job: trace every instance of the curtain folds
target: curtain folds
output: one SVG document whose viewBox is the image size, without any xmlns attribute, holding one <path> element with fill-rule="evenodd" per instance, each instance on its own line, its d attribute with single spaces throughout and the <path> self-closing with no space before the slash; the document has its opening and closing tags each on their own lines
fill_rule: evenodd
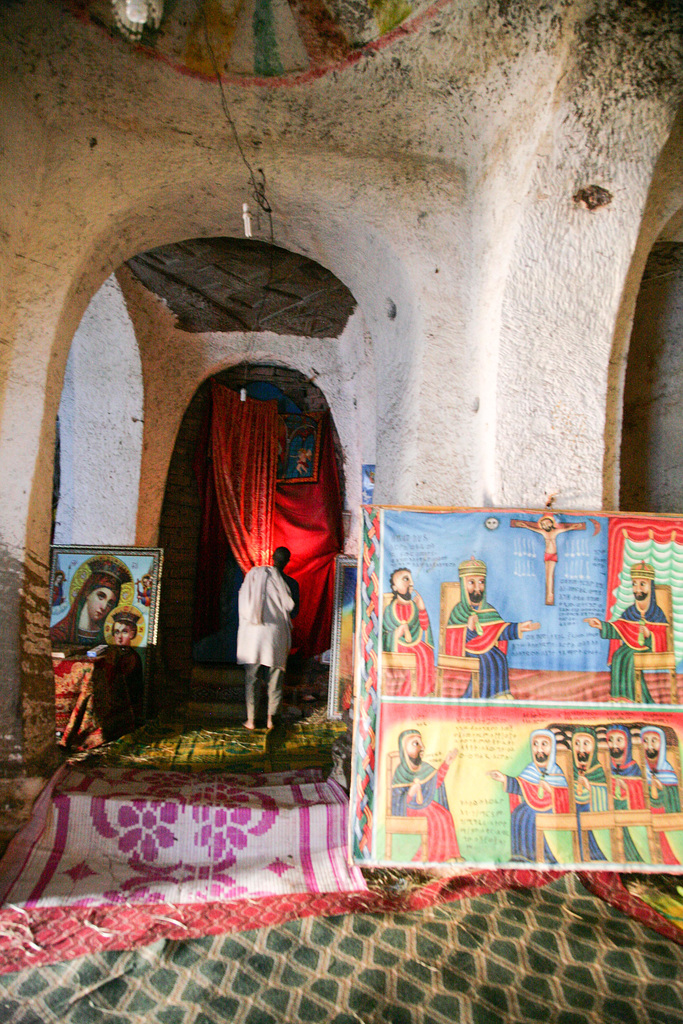
<svg viewBox="0 0 683 1024">
<path fill-rule="evenodd" d="M 241 400 L 238 394 L 213 380 L 212 391 L 211 454 L 218 507 L 224 530 L 238 565 L 245 574 L 255 566 L 269 563 L 273 547 L 273 522 L 278 451 L 277 440 L 277 401 Z"/>
<path fill-rule="evenodd" d="M 274 545 L 287 547 L 292 553 L 286 572 L 298 581 L 301 594 L 300 612 L 293 621 L 292 650 L 307 658 L 323 652 L 330 646 L 335 564 L 335 559 L 343 547 L 340 489 L 331 433 L 330 415 L 326 413 L 321 426 L 322 433 L 318 482 L 312 483 L 279 483 L 275 492 Z"/>
<path fill-rule="evenodd" d="M 292 651 L 307 659 L 330 648 L 335 559 L 342 547 L 341 498 L 329 414 L 323 419 L 319 475 L 317 483 L 275 484 L 277 455 L 277 401 L 246 400 L 224 386 L 212 381 L 212 407 L 203 424 L 193 466 L 202 499 L 202 520 L 197 563 L 193 641 L 218 633 L 225 625 L 221 618 L 221 588 L 229 548 L 245 574 L 253 565 L 269 562 L 274 548 L 281 545 L 292 551 L 286 572 L 298 581 L 301 594 L 300 612 L 293 624 Z"/>
</svg>

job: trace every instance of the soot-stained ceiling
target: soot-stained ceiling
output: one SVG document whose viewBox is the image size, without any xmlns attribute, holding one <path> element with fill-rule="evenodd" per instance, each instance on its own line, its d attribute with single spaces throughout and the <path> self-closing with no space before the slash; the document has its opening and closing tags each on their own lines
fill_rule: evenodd
<svg viewBox="0 0 683 1024">
<path fill-rule="evenodd" d="M 306 257 L 258 240 L 220 237 L 188 240 L 160 247 L 138 254 L 127 263 L 132 272 L 147 288 L 166 301 L 178 320 L 178 328 L 188 332 L 269 331 L 280 334 L 326 338 L 340 335 L 356 305 L 353 295 L 331 272 Z"/>
</svg>

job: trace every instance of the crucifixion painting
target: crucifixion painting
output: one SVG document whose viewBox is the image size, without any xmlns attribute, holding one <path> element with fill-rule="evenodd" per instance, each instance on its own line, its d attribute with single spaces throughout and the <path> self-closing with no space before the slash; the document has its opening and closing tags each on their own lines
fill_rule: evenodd
<svg viewBox="0 0 683 1024">
<path fill-rule="evenodd" d="M 586 529 L 586 522 L 565 524 L 558 522 L 555 516 L 550 513 L 545 513 L 536 521 L 510 519 L 510 526 L 529 529 L 543 538 L 545 546 L 544 560 L 545 566 L 545 587 L 546 591 L 545 600 L 545 605 L 555 605 L 554 585 L 555 567 L 558 561 L 557 542 L 558 535 L 565 532 Z"/>
</svg>

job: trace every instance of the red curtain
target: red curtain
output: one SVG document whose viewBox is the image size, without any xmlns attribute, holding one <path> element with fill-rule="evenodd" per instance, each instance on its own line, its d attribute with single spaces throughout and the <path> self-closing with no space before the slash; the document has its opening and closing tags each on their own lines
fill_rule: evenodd
<svg viewBox="0 0 683 1024">
<path fill-rule="evenodd" d="M 197 559 L 194 616 L 193 640 L 196 641 L 219 631 L 221 627 L 221 590 L 226 559 L 230 549 L 219 511 L 213 468 L 209 457 L 211 436 L 212 405 L 211 399 L 202 423 L 193 465 L 201 501 L 201 523 Z"/>
<path fill-rule="evenodd" d="M 273 518 L 278 451 L 277 432 L 277 401 L 241 400 L 237 394 L 225 386 L 212 381 L 211 453 L 218 506 L 223 527 L 237 563 L 245 574 L 255 565 L 269 564 L 273 548 Z"/>
<path fill-rule="evenodd" d="M 683 545 L 683 531 L 680 526 L 680 520 L 662 519 L 644 519 L 624 516 L 611 518 L 609 522 L 607 603 L 606 615 L 608 619 L 616 600 L 616 591 L 619 585 L 619 578 L 623 563 L 623 555 L 627 537 L 634 542 L 640 542 L 650 539 L 663 545 L 673 542 Z"/>
<path fill-rule="evenodd" d="M 293 622 L 292 650 L 307 658 L 328 649 L 330 644 L 334 580 L 335 558 L 342 548 L 341 496 L 331 432 L 330 418 L 328 413 L 321 423 L 322 435 L 318 481 L 314 483 L 278 483 L 276 491 L 274 525 L 274 546 L 286 546 L 292 553 L 286 572 L 298 581 L 301 594 L 300 612 Z"/>
<path fill-rule="evenodd" d="M 269 561 L 272 550 L 279 545 L 288 547 L 293 555 L 286 571 L 299 582 L 301 597 L 300 611 L 293 625 L 292 652 L 309 658 L 330 647 L 335 558 L 342 546 L 341 498 L 329 414 L 322 421 L 320 463 L 317 483 L 278 484 L 275 489 L 271 544 L 262 561 Z M 194 639 L 198 640 L 220 630 L 220 596 L 228 545 L 223 517 L 220 513 L 215 471 L 208 460 L 212 450 L 212 427 L 219 415 L 216 406 L 216 391 L 228 391 L 222 385 L 212 386 L 213 412 L 206 417 L 198 443 L 194 466 L 202 501 L 202 520 L 197 565 Z M 248 399 L 242 404 L 235 392 L 228 392 L 235 398 L 231 405 L 275 405 Z M 226 416 L 226 407 L 222 404 L 220 415 Z M 277 439 L 276 426 L 270 436 Z M 240 488 L 239 478 L 235 487 Z"/>
</svg>

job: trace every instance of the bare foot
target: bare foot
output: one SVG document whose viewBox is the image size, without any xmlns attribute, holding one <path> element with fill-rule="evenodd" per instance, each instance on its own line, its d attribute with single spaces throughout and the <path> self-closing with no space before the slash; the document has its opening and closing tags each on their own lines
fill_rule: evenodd
<svg viewBox="0 0 683 1024">
<path fill-rule="evenodd" d="M 273 726 L 273 722 L 271 718 L 270 717 L 267 721 L 267 730 L 272 730 Z"/>
<path fill-rule="evenodd" d="M 251 721 L 247 721 L 243 723 L 243 727 L 251 731 L 255 730 L 254 729 L 254 723 Z"/>
</svg>

